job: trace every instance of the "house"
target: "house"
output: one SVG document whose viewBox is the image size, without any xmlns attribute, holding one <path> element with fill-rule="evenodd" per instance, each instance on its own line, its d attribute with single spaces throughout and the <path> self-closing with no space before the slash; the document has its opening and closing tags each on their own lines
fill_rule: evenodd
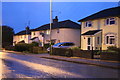
<svg viewBox="0 0 120 80">
<path fill-rule="evenodd" d="M 76 45 L 77 46 L 81 47 L 80 46 L 80 25 L 70 20 L 60 21 L 59 23 L 58 18 L 56 15 L 55 19 L 53 19 L 51 34 L 51 39 L 52 43 L 67 42 L 74 42 Z M 47 24 L 43 25 L 35 29 L 29 29 L 29 27 L 26 27 L 26 30 L 24 30 L 14 35 L 14 44 L 20 43 L 22 42 L 27 43 L 38 42 L 42 47 L 45 44 L 50 43 L 50 24 Z"/>
<path fill-rule="evenodd" d="M 107 9 L 106 9 L 91 15 L 80 20 L 77 22 L 81 22 L 82 23 L 81 26 L 81 49 L 86 50 L 92 50 L 90 49 L 96 50 L 103 49 L 101 50 L 106 50 L 108 46 L 115 46 L 120 47 L 120 7 L 115 7 Z"/>
<path fill-rule="evenodd" d="M 35 29 L 29 29 L 28 25 L 26 28 L 26 30 L 21 31 L 17 33 L 13 36 L 13 45 L 17 44 L 18 43 L 30 43 L 31 35 L 31 31 Z"/>
<path fill-rule="evenodd" d="M 52 28 L 51 35 L 51 39 L 52 43 L 67 42 L 73 42 L 78 46 L 80 47 L 80 25 L 70 20 L 60 21 L 59 23 L 57 15 L 54 20 L 53 18 Z M 42 45 L 48 43 L 50 43 L 50 24 L 47 24 L 43 25 L 37 28 L 33 31 L 31 33 L 31 39 L 35 41 L 38 39 L 39 39 L 39 41 Z"/>
</svg>

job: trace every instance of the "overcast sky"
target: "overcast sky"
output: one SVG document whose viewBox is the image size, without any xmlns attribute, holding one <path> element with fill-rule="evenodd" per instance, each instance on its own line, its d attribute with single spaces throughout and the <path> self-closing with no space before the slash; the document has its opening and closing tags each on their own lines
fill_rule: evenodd
<svg viewBox="0 0 120 80">
<path fill-rule="evenodd" d="M 48 2 L 2 2 L 2 21 L 3 25 L 6 25 L 11 27 L 14 28 L 15 32 L 16 33 L 22 30 L 24 30 L 27 25 L 27 24 L 30 20 L 30 27 L 31 29 L 36 28 L 42 25 L 50 23 L 50 3 Z M 117 7 L 118 5 L 118 3 L 116 2 L 53 2 L 52 10 L 53 12 L 53 19 L 56 16 L 58 16 L 59 21 L 61 21 L 69 19 L 73 21 L 79 23 L 77 22 L 80 18 L 81 19 L 97 12 L 108 8 Z"/>
</svg>

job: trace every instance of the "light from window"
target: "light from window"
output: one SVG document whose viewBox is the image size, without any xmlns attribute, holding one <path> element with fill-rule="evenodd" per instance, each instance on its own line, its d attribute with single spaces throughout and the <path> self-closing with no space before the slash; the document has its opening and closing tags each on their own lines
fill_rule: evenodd
<svg viewBox="0 0 120 80">
<path fill-rule="evenodd" d="M 48 30 L 47 29 L 46 34 L 50 34 L 50 30 Z"/>
<path fill-rule="evenodd" d="M 92 26 L 92 22 L 91 21 L 87 21 L 86 23 L 85 21 L 85 26 L 87 27 L 91 27 Z"/>
<path fill-rule="evenodd" d="M 35 32 L 32 34 L 35 35 Z"/>
<path fill-rule="evenodd" d="M 110 25 L 115 24 L 115 18 L 110 18 L 106 19 L 106 25 Z"/>
</svg>

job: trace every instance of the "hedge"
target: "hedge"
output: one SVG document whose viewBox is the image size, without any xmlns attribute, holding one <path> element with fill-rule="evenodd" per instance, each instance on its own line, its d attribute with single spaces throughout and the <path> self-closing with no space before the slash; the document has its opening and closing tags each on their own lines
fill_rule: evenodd
<svg viewBox="0 0 120 80">
<path fill-rule="evenodd" d="M 89 58 L 93 58 L 93 57 L 92 53 L 96 53 L 98 51 L 86 50 L 77 49 L 73 49 L 59 48 L 53 48 L 52 55 L 57 55 L 62 56 L 73 57 L 71 56 L 78 57 Z"/>
<path fill-rule="evenodd" d="M 34 42 L 29 44 L 24 43 L 20 43 L 15 45 L 14 48 L 15 51 L 23 52 L 32 53 L 46 53 L 45 49 L 44 51 L 43 48 L 44 47 L 39 47 L 38 43 Z"/>
</svg>

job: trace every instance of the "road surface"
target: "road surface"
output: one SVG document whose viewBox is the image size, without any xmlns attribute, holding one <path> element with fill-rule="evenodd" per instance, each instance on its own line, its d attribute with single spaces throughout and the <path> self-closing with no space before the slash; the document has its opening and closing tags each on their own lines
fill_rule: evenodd
<svg viewBox="0 0 120 80">
<path fill-rule="evenodd" d="M 41 58 L 33 56 L 27 55 L 14 54 L 12 53 L 0 52 L 0 61 L 2 61 L 1 66 L 3 67 L 0 67 L 2 71 L 2 78 L 118 78 L 118 70 L 116 69 L 106 68 L 97 66 L 82 64 L 80 64 L 68 62 L 54 60 Z"/>
</svg>

